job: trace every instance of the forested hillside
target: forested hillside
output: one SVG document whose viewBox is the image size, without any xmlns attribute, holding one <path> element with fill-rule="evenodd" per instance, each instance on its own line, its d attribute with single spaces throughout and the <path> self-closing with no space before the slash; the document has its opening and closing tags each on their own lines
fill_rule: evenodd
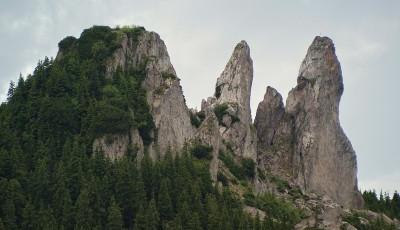
<svg viewBox="0 0 400 230">
<path fill-rule="evenodd" d="M 166 153 L 164 160 L 154 162 L 146 155 L 140 163 L 136 158 L 135 148 L 131 146 L 126 156 L 113 162 L 100 152 L 93 154 L 92 147 L 93 139 L 104 134 L 127 133 L 132 126 L 138 129 L 145 145 L 153 141 L 150 132 L 154 126 L 146 100 L 146 92 L 141 85 L 144 78 L 144 68 L 116 71 L 111 78 L 105 75 L 106 60 L 118 46 L 118 40 L 123 33 L 134 39 L 142 33 L 144 28 L 113 28 L 96 26 L 84 31 L 79 39 L 72 37 L 67 37 L 59 43 L 60 53 L 56 60 L 46 58 L 38 63 L 33 74 L 25 77 L 21 76 L 16 84 L 11 82 L 7 100 L 0 108 L 0 229 L 207 229 L 256 229 L 269 228 L 284 229 L 293 226 L 298 217 L 289 215 L 295 211 L 284 202 L 272 196 L 266 200 L 275 204 L 274 209 L 281 211 L 264 219 L 251 217 L 243 211 L 243 204 L 241 199 L 227 189 L 217 189 L 212 183 L 209 172 L 209 159 L 196 159 L 198 149 L 187 147 L 179 154 Z M 182 156 L 173 159 L 172 155 Z"/>
</svg>

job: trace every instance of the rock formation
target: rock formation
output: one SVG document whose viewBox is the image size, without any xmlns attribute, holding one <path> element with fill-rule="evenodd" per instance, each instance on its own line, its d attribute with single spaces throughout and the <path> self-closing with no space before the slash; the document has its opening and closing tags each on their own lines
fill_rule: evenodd
<svg viewBox="0 0 400 230">
<path fill-rule="evenodd" d="M 310 47 L 304 60 L 301 65 L 297 81 L 297 86 L 291 90 L 287 99 L 285 110 L 283 115 L 281 100 L 279 95 L 269 88 L 264 99 L 260 104 L 257 112 L 255 125 L 258 133 L 260 144 L 264 149 L 269 149 L 278 141 L 278 149 L 285 150 L 286 159 L 280 162 L 285 169 L 289 166 L 292 179 L 305 191 L 327 195 L 340 204 L 349 207 L 361 206 L 361 201 L 357 187 L 357 172 L 356 155 L 349 141 L 341 128 L 339 120 L 339 104 L 343 89 L 343 80 L 340 65 L 335 54 L 335 49 L 332 41 L 326 37 L 316 37 Z"/>
<path fill-rule="evenodd" d="M 250 49 L 245 41 L 241 41 L 235 48 L 232 55 L 220 77 L 217 79 L 215 95 L 202 104 L 202 110 L 208 107 L 214 110 L 220 124 L 220 135 L 233 149 L 235 156 L 251 158 L 256 160 L 256 134 L 254 129 L 252 129 L 252 123 L 250 105 L 250 99 L 253 76 L 253 64 L 250 55 Z"/>
<path fill-rule="evenodd" d="M 189 111 L 186 105 L 179 79 L 171 63 L 165 44 L 156 33 L 144 31 L 135 39 L 129 37 L 125 34 L 121 41 L 121 48 L 117 49 L 107 63 L 106 76 L 111 77 L 113 72 L 120 68 L 124 71 L 130 68 L 145 69 L 146 76 L 143 85 L 147 93 L 147 100 L 155 124 L 154 137 L 154 141 L 148 148 L 150 154 L 155 159 L 166 152 L 169 147 L 172 150 L 180 150 L 186 141 L 192 139 L 194 132 L 190 120 Z M 117 148 L 122 150 L 127 148 L 128 142 L 117 145 L 126 147 Z M 139 148 L 139 153 L 143 153 L 143 145 Z M 127 138 L 119 138 L 119 140 L 130 140 Z M 95 144 L 102 143 L 101 141 L 95 141 Z M 103 146 L 102 149 L 110 149 Z M 139 139 L 134 142 L 140 142 Z M 110 153 L 114 150 L 113 148 Z"/>
<path fill-rule="evenodd" d="M 285 110 L 281 95 L 272 87 L 268 86 L 262 102 L 259 103 L 257 110 L 255 119 L 254 124 L 257 129 L 257 134 L 259 142 L 259 146 L 265 148 L 273 145 L 275 137 L 277 134 L 277 130 L 282 119 L 285 113 Z"/>
<path fill-rule="evenodd" d="M 131 129 L 129 135 L 117 134 L 107 134 L 100 138 L 95 139 L 93 143 L 93 151 L 101 151 L 112 160 L 118 159 L 125 155 L 129 150 L 129 146 L 134 151 L 141 157 L 144 147 L 143 142 L 141 138 L 137 129 Z"/>
<path fill-rule="evenodd" d="M 119 68 L 126 70 L 131 67 L 144 69 L 146 76 L 142 86 L 147 91 L 147 100 L 155 124 L 154 141 L 148 148 L 150 154 L 155 160 L 169 148 L 179 151 L 185 143 L 195 139 L 213 147 L 213 156 L 210 169 L 214 181 L 219 170 L 218 155 L 220 150 L 230 149 L 237 159 L 250 158 L 257 161 L 259 169 L 269 171 L 300 186 L 303 191 L 327 195 L 340 204 L 349 207 L 359 206 L 361 201 L 358 194 L 356 174 L 357 170 L 355 152 L 340 126 L 338 114 L 340 98 L 343 91 L 343 83 L 340 65 L 337 59 L 332 41 L 324 37 L 316 37 L 309 49 L 300 69 L 296 87 L 290 92 L 285 107 L 280 94 L 275 89 L 268 87 L 263 101 L 259 104 L 253 128 L 250 107 L 250 99 L 253 76 L 253 69 L 249 46 L 244 40 L 237 44 L 229 61 L 217 81 L 214 96 L 202 101 L 201 111 L 205 118 L 197 129 L 191 124 L 190 113 L 186 105 L 180 84 L 170 60 L 164 43 L 156 33 L 144 31 L 135 39 L 126 35 L 121 39 L 121 48 L 117 49 L 109 60 L 106 69 L 108 78 Z M 126 153 L 129 144 L 135 144 L 142 156 L 145 147 L 136 130 L 132 130 L 128 136 L 107 136 L 97 139 L 94 143 L 94 149 L 101 149 L 114 159 Z"/>
<path fill-rule="evenodd" d="M 200 141 L 203 143 L 213 147 L 212 155 L 212 159 L 210 163 L 210 173 L 214 182 L 217 178 L 218 169 L 219 165 L 219 160 L 218 158 L 220 149 L 223 148 L 222 137 L 220 137 L 218 120 L 213 111 L 208 111 L 205 119 L 200 126 L 197 131 L 196 136 L 196 140 Z"/>
</svg>

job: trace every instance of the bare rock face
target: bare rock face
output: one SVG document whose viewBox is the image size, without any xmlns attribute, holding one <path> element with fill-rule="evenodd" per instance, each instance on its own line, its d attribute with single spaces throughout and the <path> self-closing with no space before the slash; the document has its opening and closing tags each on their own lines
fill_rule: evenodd
<svg viewBox="0 0 400 230">
<path fill-rule="evenodd" d="M 255 119 L 254 125 L 257 131 L 258 143 L 258 158 L 259 168 L 264 171 L 270 171 L 281 178 L 290 181 L 293 177 L 293 159 L 294 127 L 292 117 L 285 112 L 285 108 L 283 103 L 282 96 L 273 88 L 268 86 L 265 93 L 263 101 L 259 103 Z M 265 188 L 258 191 L 263 192 Z"/>
<path fill-rule="evenodd" d="M 129 144 L 132 149 L 133 153 L 142 158 L 143 154 L 144 148 L 142 140 L 137 129 L 132 129 L 129 135 L 113 134 L 109 134 L 95 140 L 93 144 L 93 151 L 102 151 L 106 156 L 112 160 L 118 159 L 128 153 Z"/>
<path fill-rule="evenodd" d="M 147 95 L 147 100 L 155 124 L 154 141 L 148 148 L 150 155 L 155 159 L 163 156 L 169 147 L 172 150 L 178 150 L 183 147 L 184 143 L 193 137 L 194 133 L 190 120 L 189 110 L 186 105 L 179 79 L 172 65 L 165 45 L 157 33 L 144 31 L 136 38 L 130 38 L 125 34 L 121 41 L 121 48 L 117 49 L 107 63 L 106 76 L 111 77 L 118 67 L 124 71 L 130 68 L 141 69 L 145 68 L 146 77 L 142 86 L 146 89 Z M 102 141 L 95 141 L 96 145 Z"/>
<path fill-rule="evenodd" d="M 242 123 L 249 124 L 251 123 L 250 101 L 251 89 L 253 77 L 253 64 L 252 60 L 250 56 L 250 49 L 245 41 L 242 41 L 238 44 L 237 44 L 231 57 L 220 77 L 217 79 L 215 96 L 217 99 L 217 103 L 221 104 L 224 103 L 234 103 L 239 106 L 238 111 L 238 115 Z"/>
<path fill-rule="evenodd" d="M 285 110 L 281 95 L 273 88 L 268 86 L 262 102 L 259 103 L 257 110 L 255 119 L 254 124 L 257 130 L 257 134 L 259 142 L 259 147 L 263 147 L 266 148 L 274 144 L 274 139 L 277 133 L 277 130 L 279 127 L 280 122 L 285 114 Z"/>
<path fill-rule="evenodd" d="M 290 91 L 286 104 L 286 112 L 295 117 L 294 123 L 296 132 L 295 154 L 294 164 L 298 170 L 296 177 L 299 184 L 306 190 L 326 194 L 339 203 L 347 207 L 358 206 L 357 171 L 356 156 L 350 142 L 341 128 L 339 120 L 339 104 L 343 89 L 343 82 L 340 64 L 336 56 L 333 42 L 328 37 L 316 37 L 309 48 L 306 56 L 300 67 L 297 86 Z"/>
<path fill-rule="evenodd" d="M 286 151 L 284 161 L 278 161 L 284 168 L 288 168 L 292 178 L 304 191 L 325 194 L 338 203 L 346 207 L 359 207 L 363 203 L 357 188 L 357 172 L 356 155 L 349 141 L 341 128 L 339 120 L 339 104 L 343 89 L 343 82 L 340 64 L 336 56 L 333 42 L 328 37 L 316 37 L 309 48 L 306 56 L 301 65 L 297 81 L 297 86 L 291 90 L 287 99 L 285 111 L 283 115 L 279 96 L 272 90 L 267 90 L 264 101 L 260 103 L 257 113 L 255 125 L 257 129 L 260 148 L 261 152 L 274 150 L 279 155 Z M 274 158 L 265 160 L 266 156 L 261 154 L 260 162 L 273 162 Z"/>
<path fill-rule="evenodd" d="M 234 153 L 238 156 L 250 158 L 256 160 L 256 135 L 255 131 L 252 127 L 252 123 L 250 107 L 250 99 L 253 76 L 253 71 L 252 60 L 250 56 L 250 51 L 249 47 L 245 41 L 242 41 L 238 44 L 237 44 L 231 57 L 220 77 L 217 80 L 215 95 L 215 100 L 208 100 L 213 103 L 212 106 L 214 108 L 226 106 L 225 107 L 224 111 L 219 119 L 222 126 L 220 129 L 221 136 L 227 141 L 231 143 L 234 149 Z"/>
<path fill-rule="evenodd" d="M 142 60 L 147 58 L 147 62 L 146 71 L 147 75 L 144 82 L 144 86 L 147 92 L 147 98 L 156 127 L 155 140 L 154 148 L 156 148 L 161 155 L 165 154 L 167 149 L 178 150 L 183 147 L 184 143 L 192 138 L 194 134 L 193 128 L 190 121 L 189 111 L 186 105 L 179 79 L 176 75 L 175 71 L 170 61 L 166 46 L 157 33 L 151 32 L 145 32 L 139 40 L 137 51 L 137 60 Z"/>
<path fill-rule="evenodd" d="M 217 118 L 212 111 L 208 111 L 208 113 L 205 119 L 200 126 L 197 131 L 195 136 L 197 141 L 198 140 L 203 143 L 213 147 L 212 158 L 210 164 L 210 172 L 212 180 L 216 181 L 217 177 L 219 162 L 218 158 L 220 149 L 222 148 L 222 139 L 219 132 L 219 126 Z"/>
</svg>

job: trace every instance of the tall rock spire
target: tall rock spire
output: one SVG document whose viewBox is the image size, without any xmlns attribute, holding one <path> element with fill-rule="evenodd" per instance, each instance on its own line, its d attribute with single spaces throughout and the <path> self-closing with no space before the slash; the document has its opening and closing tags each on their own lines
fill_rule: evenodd
<svg viewBox="0 0 400 230">
<path fill-rule="evenodd" d="M 220 118 L 222 127 L 220 130 L 222 137 L 231 143 L 235 154 L 238 156 L 247 157 L 256 160 L 256 136 L 255 132 L 251 127 L 252 123 L 250 105 L 250 99 L 253 76 L 253 63 L 250 54 L 250 49 L 245 41 L 240 41 L 236 46 L 230 59 L 221 75 L 217 80 L 215 94 L 216 100 L 214 108 L 217 106 L 225 106 L 225 111 Z"/>
<path fill-rule="evenodd" d="M 234 50 L 232 55 L 220 77 L 217 79 L 215 95 L 218 103 L 235 103 L 239 106 L 238 110 L 240 119 L 245 123 L 251 123 L 250 99 L 252 82 L 253 80 L 253 64 L 252 60 L 250 56 L 250 49 L 248 45 L 245 41 L 241 41 L 241 42 L 237 44 Z"/>
<path fill-rule="evenodd" d="M 295 117 L 296 142 L 294 150 L 295 154 L 294 163 L 298 169 L 296 177 L 298 182 L 306 190 L 326 194 L 344 206 L 351 207 L 358 205 L 357 172 L 356 156 L 351 144 L 340 125 L 339 118 L 339 104 L 343 89 L 343 82 L 340 64 L 336 56 L 333 41 L 326 37 L 316 37 L 309 48 L 306 56 L 301 65 L 296 87 L 290 91 L 286 104 L 286 111 Z"/>
<path fill-rule="evenodd" d="M 336 56 L 333 41 L 326 37 L 316 37 L 309 48 L 305 58 L 302 62 L 297 80 L 297 86 L 290 91 L 286 103 L 285 111 L 283 116 L 279 96 L 274 96 L 272 89 L 267 91 L 264 101 L 260 103 L 256 117 L 255 125 L 258 133 L 259 145 L 268 150 L 274 142 L 279 143 L 280 147 L 274 146 L 274 149 L 283 150 L 276 155 L 281 156 L 279 162 L 286 169 L 290 168 L 291 176 L 303 190 L 327 195 L 337 202 L 347 207 L 358 207 L 363 204 L 357 186 L 357 169 L 356 156 L 351 144 L 340 125 L 339 118 L 339 104 L 343 89 L 343 79 L 340 64 Z"/>
</svg>

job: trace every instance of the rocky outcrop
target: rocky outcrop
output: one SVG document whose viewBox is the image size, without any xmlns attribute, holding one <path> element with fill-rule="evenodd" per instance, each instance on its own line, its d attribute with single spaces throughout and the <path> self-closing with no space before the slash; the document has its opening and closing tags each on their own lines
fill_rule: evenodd
<svg viewBox="0 0 400 230">
<path fill-rule="evenodd" d="M 281 121 L 285 113 L 285 110 L 281 95 L 272 87 L 268 86 L 262 102 L 260 102 L 258 106 L 254 123 L 255 127 L 257 128 L 258 144 L 260 148 L 268 148 L 274 144 L 274 140 L 276 135 Z"/>
<path fill-rule="evenodd" d="M 153 136 L 155 141 L 147 148 L 155 160 L 169 149 L 178 150 L 188 141 L 196 139 L 213 146 L 213 159 L 211 165 L 211 173 L 215 179 L 218 169 L 218 155 L 220 150 L 228 149 L 239 159 L 244 157 L 256 160 L 260 169 L 271 171 L 286 179 L 291 180 L 300 186 L 303 191 L 327 195 L 340 204 L 350 208 L 360 205 L 356 174 L 357 170 L 355 152 L 340 126 L 338 114 L 340 98 L 343 91 L 343 81 L 339 62 L 336 57 L 333 42 L 328 38 L 316 36 L 300 68 L 297 86 L 290 92 L 285 107 L 280 94 L 275 89 L 268 87 L 263 101 L 259 104 L 253 129 L 250 107 L 250 99 L 253 76 L 253 67 L 249 47 L 245 41 L 241 41 L 235 48 L 231 57 L 217 81 L 214 96 L 202 102 L 201 112 L 206 116 L 197 130 L 191 124 L 189 111 L 186 106 L 179 80 L 171 63 L 164 43 L 156 33 L 144 31 L 135 38 L 124 35 L 121 40 L 121 48 L 117 49 L 109 60 L 106 71 L 109 78 L 119 68 L 125 71 L 129 68 L 143 69 L 146 76 L 142 86 L 146 91 L 147 100 L 155 125 Z M 115 157 L 122 155 L 132 141 L 129 137 L 115 136 L 111 145 L 104 137 L 95 141 L 93 149 L 100 149 Z"/>
<path fill-rule="evenodd" d="M 210 164 L 210 173 L 213 180 L 216 182 L 219 165 L 219 160 L 218 158 L 220 149 L 222 148 L 222 139 L 219 132 L 219 126 L 217 118 L 212 111 L 208 111 L 205 119 L 202 123 L 200 127 L 199 127 L 195 136 L 196 138 L 195 140 L 213 147 L 212 154 L 212 158 Z"/>
<path fill-rule="evenodd" d="M 359 206 L 357 183 L 357 172 L 356 155 L 349 141 L 341 128 L 339 120 L 339 104 L 343 89 L 343 82 L 340 64 L 336 56 L 333 42 L 328 37 L 316 37 L 310 47 L 300 69 L 296 87 L 290 91 L 286 104 L 286 112 L 294 117 L 295 134 L 294 165 L 297 170 L 295 177 L 298 183 L 306 190 L 326 194 L 339 203 L 347 207 Z"/>
<path fill-rule="evenodd" d="M 337 203 L 336 203 L 326 196 L 319 196 L 310 192 L 306 197 L 297 199 L 294 202 L 297 207 L 303 210 L 304 214 L 304 219 L 299 223 L 295 227 L 296 230 L 313 229 L 321 229 L 340 230 L 342 223 L 342 216 L 344 212 L 343 208 Z"/>
<path fill-rule="evenodd" d="M 137 155 L 140 159 L 143 155 L 144 151 L 144 147 L 143 142 L 141 138 L 137 129 L 132 129 L 128 135 L 124 134 L 107 134 L 102 137 L 95 139 L 93 145 L 93 151 L 102 151 L 106 156 L 112 160 L 118 159 L 125 155 L 130 151 L 133 151 L 130 153 Z"/>
<path fill-rule="evenodd" d="M 250 107 L 250 99 L 253 76 L 253 71 L 252 60 L 250 56 L 250 49 L 245 41 L 242 41 L 237 44 L 232 55 L 220 77 L 217 79 L 215 95 L 202 104 L 202 109 L 208 107 L 212 108 L 217 116 L 220 126 L 219 132 L 222 137 L 230 146 L 236 156 L 251 158 L 256 160 L 256 135 L 255 131 L 252 127 L 252 123 Z"/>
<path fill-rule="evenodd" d="M 293 159 L 294 127 L 292 117 L 285 112 L 285 108 L 283 103 L 282 96 L 273 88 L 268 86 L 262 102 L 260 102 L 258 106 L 254 124 L 257 131 L 258 141 L 258 167 L 263 171 L 270 171 L 281 178 L 290 181 L 293 177 Z M 259 192 L 264 192 L 266 186 L 261 183 L 260 186 Z"/>
<path fill-rule="evenodd" d="M 363 203 L 357 188 L 357 172 L 356 155 L 349 141 L 341 128 L 339 120 L 339 104 L 343 89 L 343 82 L 340 64 L 335 54 L 335 49 L 332 41 L 326 37 L 316 37 L 309 48 L 306 56 L 301 65 L 297 81 L 297 86 L 290 91 L 283 114 L 281 99 L 275 90 L 268 89 L 264 99 L 260 104 L 257 112 L 255 125 L 258 133 L 260 151 L 265 153 L 272 149 L 280 155 L 285 155 L 284 160 L 279 157 L 278 162 L 283 168 L 289 169 L 290 176 L 305 192 L 315 192 L 319 194 L 325 194 L 340 204 L 349 207 L 358 207 Z M 261 153 L 260 162 L 273 162 L 276 157 L 267 157 Z"/>
<path fill-rule="evenodd" d="M 190 120 L 189 110 L 186 105 L 179 79 L 171 63 L 165 44 L 156 33 L 152 32 L 143 31 L 136 37 L 130 37 L 124 34 L 121 40 L 121 48 L 117 49 L 107 63 L 106 76 L 111 77 L 114 72 L 120 67 L 124 72 L 130 68 L 137 69 L 144 69 L 146 76 L 142 86 L 146 89 L 147 95 L 147 101 L 150 107 L 150 111 L 155 124 L 154 137 L 154 142 L 147 148 L 151 156 L 155 159 L 163 155 L 169 149 L 179 151 L 183 146 L 185 142 L 193 138 L 194 132 Z M 99 139 L 95 144 L 102 143 Z M 121 147 L 122 150 L 127 147 Z"/>
<path fill-rule="evenodd" d="M 251 124 L 251 118 L 250 101 L 251 89 L 253 78 L 253 63 L 250 54 L 250 49 L 245 41 L 242 41 L 237 44 L 230 59 L 226 65 L 225 69 L 217 80 L 215 95 L 218 104 L 229 103 L 237 104 L 237 114 L 242 124 Z"/>
</svg>

